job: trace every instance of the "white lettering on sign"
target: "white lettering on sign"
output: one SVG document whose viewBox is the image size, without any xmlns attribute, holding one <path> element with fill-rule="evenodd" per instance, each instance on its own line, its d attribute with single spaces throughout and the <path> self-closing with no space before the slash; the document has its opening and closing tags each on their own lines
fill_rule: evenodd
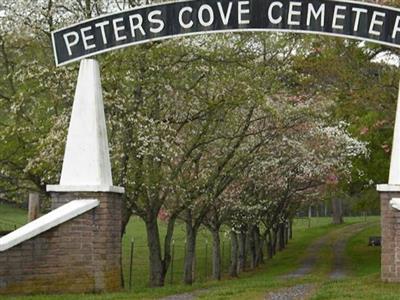
<svg viewBox="0 0 400 300">
<path fill-rule="evenodd" d="M 358 31 L 359 27 L 360 20 L 361 14 L 362 13 L 366 14 L 368 11 L 367 9 L 354 7 L 352 10 L 352 11 L 356 13 L 354 21 L 354 25 L 353 29 L 354 31 Z"/>
<path fill-rule="evenodd" d="M 217 5 L 221 19 L 224 25 L 228 25 L 228 24 L 230 17 L 232 9 L 233 3 L 231 2 L 230 1 L 226 12 L 223 11 L 223 8 L 221 2 L 218 2 Z"/>
<path fill-rule="evenodd" d="M 148 18 L 150 23 L 157 25 L 158 26 L 153 27 L 153 26 L 150 27 L 150 31 L 153 33 L 158 33 L 162 31 L 164 29 L 165 25 L 163 20 L 155 18 L 156 16 L 160 17 L 162 14 L 163 13 L 159 10 L 156 10 L 149 13 L 149 18 Z"/>
<path fill-rule="evenodd" d="M 397 35 L 400 31 L 400 16 L 397 16 L 396 19 L 392 35 L 392 39 L 395 40 L 397 36 Z"/>
<path fill-rule="evenodd" d="M 108 21 L 105 21 L 95 24 L 95 27 L 100 28 L 101 33 L 103 41 L 103 43 L 105 46 L 108 42 L 105 30 L 105 26 L 108 25 L 109 25 L 110 22 Z"/>
<path fill-rule="evenodd" d="M 208 27 L 212 25 L 214 21 L 214 13 L 212 7 L 209 5 L 201 5 L 198 11 L 198 19 L 200 24 L 205 27 Z M 208 18 L 208 19 L 206 22 L 207 17 Z M 206 17 L 204 16 L 208 16 Z M 205 13 L 206 12 L 208 13 Z"/>
<path fill-rule="evenodd" d="M 332 26 L 333 29 L 336 29 L 343 30 L 343 25 L 337 24 L 338 20 L 343 20 L 345 19 L 345 15 L 340 13 L 340 12 L 338 11 L 343 10 L 341 11 L 346 10 L 346 7 L 341 5 L 337 5 L 339 6 L 335 6 L 333 17 Z"/>
<path fill-rule="evenodd" d="M 289 5 L 288 19 L 287 21 L 288 25 L 300 25 L 300 19 L 294 20 L 294 16 L 299 16 L 301 15 L 301 11 L 300 10 L 296 10 L 296 7 L 301 9 L 302 2 L 290 2 Z"/>
<path fill-rule="evenodd" d="M 85 50 L 93 49 L 97 46 L 94 43 L 89 45 L 88 42 L 89 41 L 93 41 L 94 39 L 94 35 L 92 34 L 86 34 L 93 29 L 89 26 L 81 29 L 81 33 L 84 47 Z"/>
<path fill-rule="evenodd" d="M 72 32 L 67 33 L 63 35 L 63 36 L 65 43 L 69 56 L 73 55 L 72 54 L 71 46 L 72 47 L 78 45 L 79 39 L 79 34 L 76 32 L 72 31 Z M 70 37 L 74 38 L 71 41 Z"/>
<path fill-rule="evenodd" d="M 376 31 L 376 26 L 380 26 L 382 30 L 383 22 L 384 17 L 385 19 L 385 13 L 376 11 L 374 11 L 370 25 L 369 30 L 369 34 L 378 36 L 382 33 L 380 31 Z M 378 19 L 379 18 L 381 19 Z"/>
<path fill-rule="evenodd" d="M 310 2 L 308 6 L 307 21 L 307 26 L 310 26 L 311 24 L 311 18 L 312 16 L 315 20 L 319 20 L 317 19 L 320 18 L 320 26 L 323 27 L 324 27 L 325 23 L 325 4 L 321 4 L 317 12 L 315 9 L 314 5 L 311 3 Z"/>
<path fill-rule="evenodd" d="M 274 18 L 273 15 L 273 11 L 275 7 L 282 8 L 283 6 L 284 5 L 280 2 L 276 1 L 274 2 L 272 2 L 268 10 L 268 18 L 269 22 L 275 25 L 280 23 L 282 22 L 282 18 L 281 14 L 278 18 Z"/>
<path fill-rule="evenodd" d="M 249 6 L 249 1 L 239 1 L 238 6 L 238 24 L 240 25 L 245 24 L 249 24 L 250 22 L 251 21 L 247 19 L 243 19 L 243 15 L 248 15 L 250 12 L 249 8 L 244 8 L 244 6 Z"/>
<path fill-rule="evenodd" d="M 186 24 L 183 20 L 183 14 L 187 12 L 187 13 L 191 14 L 193 11 L 194 10 L 190 7 L 185 7 L 181 9 L 179 13 L 179 18 L 178 16 L 180 26 L 185 29 L 188 29 L 192 27 L 194 23 L 191 20 L 187 23 Z"/>
<path fill-rule="evenodd" d="M 130 16 L 129 17 L 130 25 L 131 29 L 131 33 L 132 37 L 136 37 L 136 30 L 139 30 L 144 37 L 146 34 L 143 28 L 143 17 L 139 14 L 135 14 Z M 134 19 L 136 19 L 136 22 L 134 22 Z"/>
<path fill-rule="evenodd" d="M 124 25 L 120 26 L 119 25 L 118 23 L 121 23 L 125 20 L 122 18 L 118 18 L 113 20 L 113 26 L 115 38 L 116 41 L 121 41 L 126 39 L 128 37 L 125 35 L 120 35 L 121 30 L 122 31 L 125 31 L 125 27 Z"/>
</svg>

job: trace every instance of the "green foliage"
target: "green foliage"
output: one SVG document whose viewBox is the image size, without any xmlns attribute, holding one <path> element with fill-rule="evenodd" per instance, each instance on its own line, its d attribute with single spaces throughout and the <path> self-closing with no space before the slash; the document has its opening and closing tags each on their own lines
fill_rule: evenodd
<svg viewBox="0 0 400 300">
<path fill-rule="evenodd" d="M 367 142 L 370 153 L 368 158 L 361 157 L 355 160 L 355 165 L 352 183 L 349 189 L 350 193 L 359 193 L 366 185 L 387 182 L 391 144 L 396 105 L 399 75 L 396 67 L 390 65 L 377 62 L 376 58 L 389 50 L 381 47 L 360 47 L 360 42 L 350 42 L 346 40 L 322 38 L 314 38 L 309 40 L 310 54 L 299 59 L 297 67 L 306 77 L 301 83 L 304 88 L 313 88 L 316 93 L 324 93 L 326 97 L 331 97 L 336 103 L 332 117 L 332 122 L 343 120 L 349 123 L 351 133 L 363 141 Z"/>
<path fill-rule="evenodd" d="M 373 198 L 363 193 L 375 183 L 386 181 L 398 76 L 394 67 L 372 61 L 384 50 L 342 40 L 284 34 L 247 33 L 201 36 L 150 43 L 98 56 L 100 60 L 114 183 L 126 187 L 124 198 L 125 225 L 133 213 L 148 223 L 154 221 L 162 210 L 173 221 L 181 217 L 198 229 L 201 223 L 245 229 L 250 225 L 263 225 L 265 234 L 279 223 L 292 218 L 299 207 L 320 199 L 328 176 L 333 174 L 339 177 L 341 183 L 335 189 L 360 199 L 356 206 L 364 211 Z M 23 201 L 28 190 L 35 189 L 45 193 L 45 185 L 58 183 L 78 64 L 56 69 L 51 59 L 50 31 L 65 24 L 121 8 L 113 1 L 104 0 L 79 2 L 67 1 L 62 5 L 42 0 L 27 6 L 28 1 L 4 0 L 4 16 L 0 18 L 0 166 L 0 194 L 16 201 Z M 157 236 L 156 248 L 162 252 L 158 226 L 149 236 Z M 169 249 L 167 237 L 165 248 Z"/>
</svg>

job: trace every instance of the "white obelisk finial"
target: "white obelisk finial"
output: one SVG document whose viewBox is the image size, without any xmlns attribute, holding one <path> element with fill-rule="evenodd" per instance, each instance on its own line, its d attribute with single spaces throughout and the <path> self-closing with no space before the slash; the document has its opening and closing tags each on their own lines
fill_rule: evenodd
<svg viewBox="0 0 400 300">
<path fill-rule="evenodd" d="M 61 176 L 60 185 L 47 185 L 47 191 L 56 191 L 60 192 L 75 191 L 90 191 L 97 192 L 102 191 L 123 192 L 123 188 L 113 186 L 107 136 L 101 85 L 99 65 L 97 61 L 92 59 L 85 59 L 81 61 L 70 123 L 68 133 Z"/>
<path fill-rule="evenodd" d="M 399 93 L 397 103 L 397 107 L 395 121 L 394 132 L 392 146 L 391 159 L 390 166 L 389 179 L 388 184 L 391 185 L 400 185 L 400 87 L 399 89 Z"/>
</svg>

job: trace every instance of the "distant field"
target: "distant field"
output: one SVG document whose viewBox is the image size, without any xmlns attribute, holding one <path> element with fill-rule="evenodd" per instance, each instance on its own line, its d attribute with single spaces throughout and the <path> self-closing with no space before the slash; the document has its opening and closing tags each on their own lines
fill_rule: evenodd
<svg viewBox="0 0 400 300">
<path fill-rule="evenodd" d="M 0 231 L 7 230 L 12 230 L 16 228 L 14 227 L 19 227 L 26 223 L 27 221 L 27 213 L 25 210 L 12 207 L 9 206 L 4 204 L 0 204 Z"/>
</svg>

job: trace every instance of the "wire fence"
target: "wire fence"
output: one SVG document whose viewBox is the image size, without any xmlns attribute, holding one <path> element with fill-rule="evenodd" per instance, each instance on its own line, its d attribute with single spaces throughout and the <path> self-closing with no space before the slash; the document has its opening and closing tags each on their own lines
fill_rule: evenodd
<svg viewBox="0 0 400 300">
<path fill-rule="evenodd" d="M 123 265 L 125 285 L 128 288 L 134 289 L 148 286 L 149 278 L 149 255 L 146 236 L 138 221 L 128 230 L 129 234 L 124 237 L 123 244 Z M 195 281 L 202 282 L 212 279 L 212 237 L 206 229 L 199 232 L 196 243 L 196 254 L 194 264 L 193 273 Z M 171 244 L 171 262 L 165 278 L 165 285 L 171 285 L 183 283 L 184 270 L 184 260 L 186 247 L 184 229 L 180 226 L 178 226 Z M 294 218 L 293 225 L 294 238 L 298 232 L 321 226 L 327 226 L 333 222 L 330 217 L 306 218 Z M 222 276 L 228 275 L 231 261 L 231 242 L 229 234 L 225 231 L 220 233 L 221 268 Z M 365 221 L 365 217 L 352 217 L 347 220 L 349 222 L 360 222 Z M 265 261 L 268 255 L 267 243 L 263 242 L 263 252 Z M 248 269 L 250 266 L 250 253 L 247 253 L 246 261 Z M 164 232 L 160 232 L 160 237 L 163 236 Z M 160 242 L 164 240 L 161 237 Z M 135 236 L 131 235 L 135 232 Z"/>
<path fill-rule="evenodd" d="M 129 242 L 125 241 L 123 247 L 123 265 L 125 282 L 125 286 L 130 289 L 133 289 L 147 286 L 149 276 L 148 249 L 146 244 L 141 243 L 130 237 Z M 193 277 L 196 282 L 203 282 L 212 279 L 212 243 L 211 239 L 199 238 L 196 243 L 196 253 L 193 270 Z M 165 279 L 165 285 L 171 285 L 178 284 L 183 282 L 184 270 L 184 261 L 186 249 L 186 244 L 184 240 L 180 239 L 174 239 L 171 244 L 171 261 Z M 222 238 L 220 243 L 221 259 L 221 276 L 228 275 L 231 261 L 231 242 L 229 238 L 225 237 L 221 234 Z M 263 254 L 267 257 L 267 246 L 265 242 L 263 245 Z M 246 268 L 250 268 L 250 256 L 248 252 L 248 257 L 245 259 L 247 262 Z"/>
</svg>

